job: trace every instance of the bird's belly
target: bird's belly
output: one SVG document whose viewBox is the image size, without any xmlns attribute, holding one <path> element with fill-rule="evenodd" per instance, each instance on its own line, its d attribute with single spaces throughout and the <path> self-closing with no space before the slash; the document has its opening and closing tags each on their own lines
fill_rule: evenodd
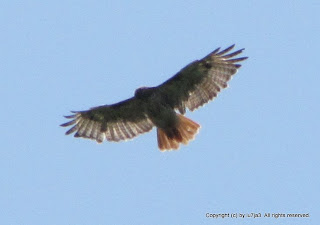
<svg viewBox="0 0 320 225">
<path fill-rule="evenodd" d="M 149 104 L 148 111 L 148 116 L 156 126 L 165 130 L 176 126 L 178 122 L 178 118 L 175 111 L 169 106 L 157 102 L 153 102 Z"/>
</svg>

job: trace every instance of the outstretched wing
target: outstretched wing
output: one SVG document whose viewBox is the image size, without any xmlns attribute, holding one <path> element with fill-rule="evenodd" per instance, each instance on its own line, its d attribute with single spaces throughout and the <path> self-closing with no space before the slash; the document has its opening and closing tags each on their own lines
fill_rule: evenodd
<svg viewBox="0 0 320 225">
<path fill-rule="evenodd" d="M 180 111 L 184 115 L 186 108 L 192 111 L 203 105 L 216 97 L 221 90 L 227 87 L 227 83 L 236 72 L 241 65 L 237 63 L 246 59 L 248 57 L 232 58 L 242 53 L 243 49 L 230 53 L 229 52 L 235 47 L 233 45 L 221 51 L 219 47 L 201 60 L 197 60 L 189 64 L 174 76 L 162 84 L 158 86 L 160 92 L 170 106 Z"/>
<path fill-rule="evenodd" d="M 66 132 L 66 135 L 76 132 L 74 136 L 77 137 L 81 137 L 93 139 L 100 143 L 106 139 L 109 141 L 119 141 L 133 138 L 138 135 L 149 131 L 153 128 L 153 124 L 145 113 L 145 104 L 140 100 L 133 97 L 124 101 L 111 105 L 107 105 L 96 107 L 86 111 L 72 112 L 75 114 L 68 116 L 64 116 L 68 119 L 72 119 L 72 120 L 61 125 L 64 127 L 72 125 L 74 126 Z"/>
</svg>

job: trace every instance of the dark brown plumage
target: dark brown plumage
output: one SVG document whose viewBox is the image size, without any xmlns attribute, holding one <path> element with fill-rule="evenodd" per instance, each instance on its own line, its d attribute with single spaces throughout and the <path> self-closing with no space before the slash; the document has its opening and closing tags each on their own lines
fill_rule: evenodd
<svg viewBox="0 0 320 225">
<path fill-rule="evenodd" d="M 227 87 L 227 83 L 236 72 L 241 65 L 237 63 L 247 59 L 247 57 L 233 58 L 241 53 L 244 49 L 229 53 L 233 49 L 234 45 L 223 50 L 217 49 L 202 59 L 190 63 L 174 76 L 157 87 L 145 88 L 140 88 L 135 91 L 134 97 L 115 104 L 95 107 L 85 111 L 73 111 L 74 114 L 65 117 L 72 120 L 61 125 L 64 127 L 73 125 L 65 134 L 75 133 L 74 137 L 81 137 L 93 139 L 100 143 L 106 139 L 109 141 L 119 141 L 133 138 L 142 133 L 149 132 L 155 125 L 157 128 L 158 145 L 161 150 L 178 149 L 180 143 L 187 144 L 198 132 L 200 125 L 185 117 L 186 108 L 192 111 L 203 105 L 216 97 L 221 90 Z"/>
</svg>

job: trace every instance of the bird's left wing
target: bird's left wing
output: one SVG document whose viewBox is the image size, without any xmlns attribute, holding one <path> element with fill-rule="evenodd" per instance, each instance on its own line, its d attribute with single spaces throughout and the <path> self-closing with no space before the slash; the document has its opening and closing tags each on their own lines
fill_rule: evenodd
<svg viewBox="0 0 320 225">
<path fill-rule="evenodd" d="M 64 116 L 68 119 L 72 119 L 72 120 L 61 125 L 64 127 L 72 125 L 74 126 L 66 132 L 67 135 L 76 132 L 74 136 L 77 137 L 81 137 L 93 139 L 100 143 L 106 139 L 109 141 L 119 141 L 133 138 L 138 135 L 149 131 L 153 128 L 153 124 L 145 113 L 145 107 L 144 103 L 134 97 L 112 105 L 107 105 L 96 107 L 86 111 L 82 111 L 72 112 L 75 114 L 68 116 Z"/>
<path fill-rule="evenodd" d="M 243 49 L 230 53 L 234 46 L 233 45 L 223 50 L 217 49 L 202 59 L 194 61 L 185 67 L 174 76 L 162 84 L 158 86 L 158 90 L 166 101 L 171 107 L 180 111 L 184 115 L 186 108 L 192 111 L 203 105 L 216 97 L 221 90 L 227 87 L 227 83 L 236 72 L 241 65 L 237 63 L 247 59 L 247 57 L 233 58 L 242 53 Z"/>
</svg>

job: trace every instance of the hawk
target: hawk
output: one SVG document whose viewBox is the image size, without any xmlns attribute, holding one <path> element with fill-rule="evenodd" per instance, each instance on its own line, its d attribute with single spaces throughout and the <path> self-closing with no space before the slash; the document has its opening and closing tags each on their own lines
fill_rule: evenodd
<svg viewBox="0 0 320 225">
<path fill-rule="evenodd" d="M 199 130 L 200 125 L 184 116 L 186 109 L 193 111 L 216 97 L 221 90 L 227 87 L 227 83 L 242 65 L 237 63 L 245 60 L 249 57 L 234 58 L 242 53 L 244 49 L 230 52 L 234 47 L 233 45 L 223 50 L 218 48 L 202 59 L 193 61 L 182 69 L 175 75 L 160 85 L 155 87 L 143 87 L 136 89 L 133 97 L 115 104 L 99 106 L 85 111 L 72 111 L 73 115 L 65 116 L 70 121 L 61 125 L 62 127 L 73 126 L 65 133 L 68 135 L 75 132 L 75 137 L 80 137 L 92 139 L 100 143 L 105 140 L 118 142 L 119 141 L 131 139 L 143 133 L 150 131 L 153 127 L 157 127 L 157 134 L 158 146 L 161 151 L 175 149 L 179 148 L 180 143 L 186 144 L 195 137 Z"/>
</svg>

